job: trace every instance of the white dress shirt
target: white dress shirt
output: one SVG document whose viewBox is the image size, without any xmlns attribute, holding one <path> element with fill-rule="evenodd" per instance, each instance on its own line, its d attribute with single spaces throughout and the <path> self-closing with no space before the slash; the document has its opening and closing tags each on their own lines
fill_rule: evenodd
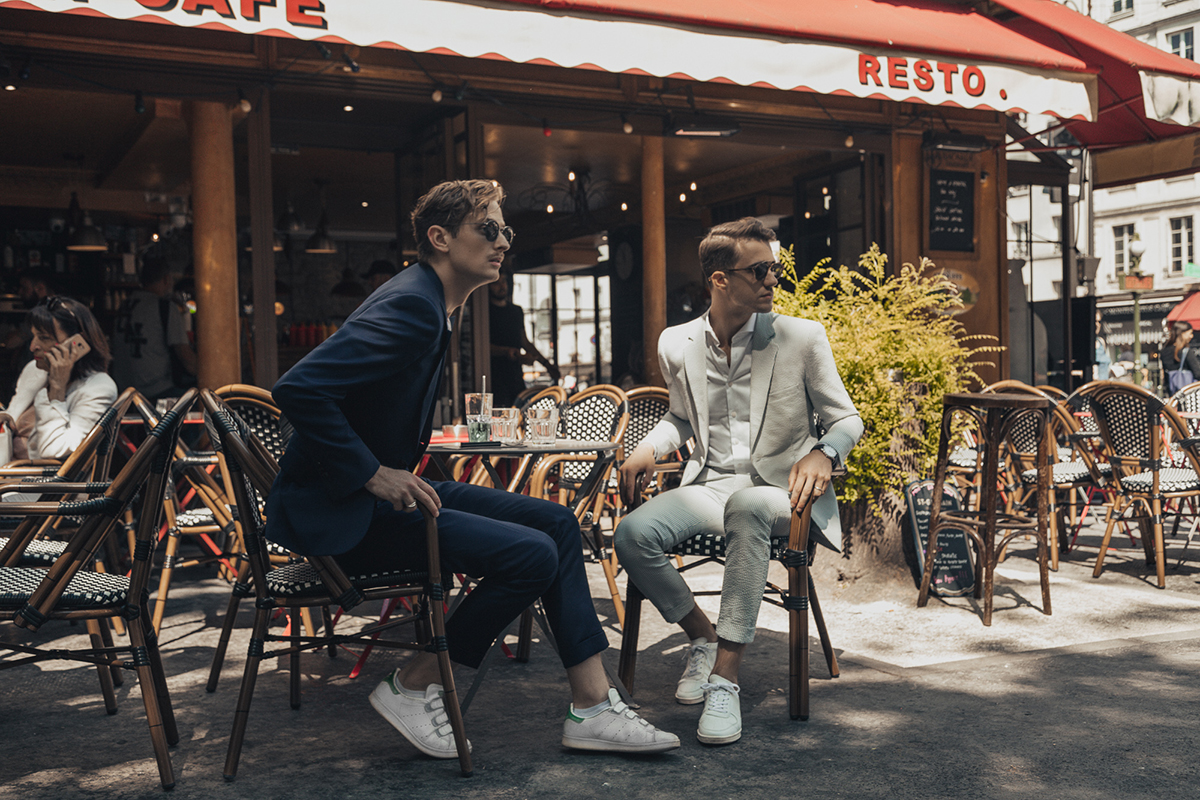
<svg viewBox="0 0 1200 800">
<path fill-rule="evenodd" d="M 709 419 L 709 442 L 706 467 L 723 472 L 751 473 L 751 422 L 750 418 L 751 396 L 751 373 L 752 351 L 750 346 L 758 315 L 753 313 L 745 324 L 732 336 L 729 358 L 724 352 L 706 314 L 705 318 L 706 360 Z"/>
</svg>

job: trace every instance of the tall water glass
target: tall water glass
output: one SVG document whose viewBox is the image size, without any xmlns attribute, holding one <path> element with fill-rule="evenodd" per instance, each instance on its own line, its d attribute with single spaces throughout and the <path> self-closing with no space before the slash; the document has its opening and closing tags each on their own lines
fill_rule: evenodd
<svg viewBox="0 0 1200 800">
<path fill-rule="evenodd" d="M 465 405 L 468 433 L 468 441 L 472 443 L 484 443 L 490 441 L 493 395 L 489 393 L 466 393 L 465 398 Z"/>
</svg>

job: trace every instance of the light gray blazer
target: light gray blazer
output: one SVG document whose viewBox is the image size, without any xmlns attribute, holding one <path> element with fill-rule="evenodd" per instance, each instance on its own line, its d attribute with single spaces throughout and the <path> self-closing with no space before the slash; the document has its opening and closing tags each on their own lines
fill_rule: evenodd
<svg viewBox="0 0 1200 800">
<path fill-rule="evenodd" d="M 829 444 L 838 452 L 842 465 L 864 430 L 863 423 L 839 376 L 824 328 L 818 323 L 770 313 L 759 313 L 751 343 L 751 461 L 753 470 L 769 484 L 786 489 L 791 467 L 819 443 Z M 660 364 L 670 395 L 670 410 L 643 440 L 654 446 L 656 458 L 669 453 L 694 436 L 696 444 L 684 469 L 681 482 L 684 486 L 696 480 L 707 461 L 709 421 L 705 331 L 707 314 L 693 321 L 663 330 L 658 345 Z M 840 551 L 842 535 L 835 492 L 830 488 L 814 502 L 812 518 L 832 548 Z M 814 423 L 814 412 L 827 431 L 818 441 Z"/>
</svg>

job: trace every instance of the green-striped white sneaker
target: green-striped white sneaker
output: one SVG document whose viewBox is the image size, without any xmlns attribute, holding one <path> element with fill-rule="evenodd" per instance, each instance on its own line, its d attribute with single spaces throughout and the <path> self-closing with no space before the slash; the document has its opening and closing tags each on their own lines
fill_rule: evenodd
<svg viewBox="0 0 1200 800">
<path fill-rule="evenodd" d="M 429 684 L 423 698 L 412 698 L 400 691 L 400 682 L 397 669 L 378 685 L 369 697 L 370 705 L 422 753 L 435 758 L 449 759 L 458 757 L 452 729 L 444 706 L 443 687 L 438 684 Z M 469 740 L 467 745 L 470 752 L 471 746 Z"/>
<path fill-rule="evenodd" d="M 576 715 L 572 706 L 564 723 L 562 742 L 563 746 L 583 750 L 650 754 L 668 751 L 680 747 L 680 739 L 675 735 L 659 730 L 643 719 L 623 702 L 616 690 L 609 688 L 609 701 L 612 706 L 593 717 L 584 719 Z"/>
</svg>

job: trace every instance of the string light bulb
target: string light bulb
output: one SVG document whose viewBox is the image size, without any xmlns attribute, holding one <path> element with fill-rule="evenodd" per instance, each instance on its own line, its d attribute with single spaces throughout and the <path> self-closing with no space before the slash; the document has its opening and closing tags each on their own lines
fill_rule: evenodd
<svg viewBox="0 0 1200 800">
<path fill-rule="evenodd" d="M 351 112 L 354 110 L 354 106 L 349 104 L 343 106 L 343 111 L 347 112 Z"/>
<path fill-rule="evenodd" d="M 680 193 L 679 198 L 680 202 L 686 202 L 687 197 L 686 193 Z"/>
<path fill-rule="evenodd" d="M 576 179 L 576 174 L 572 169 L 568 174 L 568 180 L 573 183 Z"/>
<path fill-rule="evenodd" d="M 854 146 L 855 142 L 853 135 L 847 135 L 843 145 L 847 148 L 851 148 Z"/>
<path fill-rule="evenodd" d="M 546 208 L 547 213 L 550 214 L 554 213 L 554 207 L 552 204 L 548 204 Z"/>
<path fill-rule="evenodd" d="M 435 88 L 431 94 L 431 98 L 434 103 L 441 103 L 443 99 L 443 93 L 440 88 Z"/>
<path fill-rule="evenodd" d="M 691 182 L 690 185 L 690 190 L 692 191 L 696 191 L 697 189 L 697 185 L 695 182 Z"/>
<path fill-rule="evenodd" d="M 249 114 L 252 110 L 252 105 L 244 93 L 242 89 L 238 88 L 237 91 L 237 95 L 239 99 L 238 106 L 242 113 Z"/>
<path fill-rule="evenodd" d="M 622 125 L 622 129 L 625 134 L 633 134 L 633 126 L 628 120 L 625 115 L 621 114 Z"/>
<path fill-rule="evenodd" d="M 627 211 L 628 209 L 628 204 L 622 201 L 621 206 L 621 210 L 623 211 Z"/>
</svg>

